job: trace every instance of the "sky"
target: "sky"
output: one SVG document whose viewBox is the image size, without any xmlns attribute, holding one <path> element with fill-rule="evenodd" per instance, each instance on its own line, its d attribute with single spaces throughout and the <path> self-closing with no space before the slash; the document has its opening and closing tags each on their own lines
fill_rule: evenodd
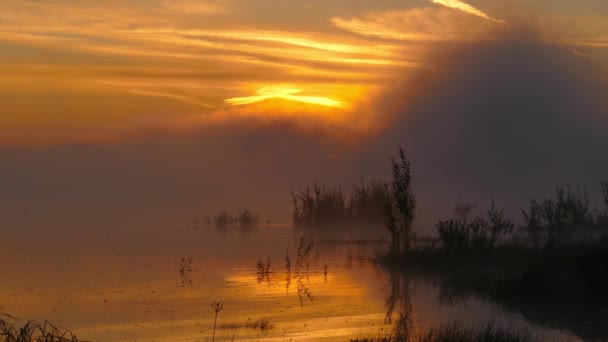
<svg viewBox="0 0 608 342">
<path fill-rule="evenodd" d="M 560 46 L 582 56 L 604 56 L 608 43 L 607 4 L 603 1 L 494 1 L 422 0 L 380 1 L 358 0 L 345 1 L 211 0 L 147 0 L 125 1 L 5 0 L 0 5 L 0 91 L 5 101 L 0 121 L 0 144 L 52 144 L 114 141 L 156 128 L 179 129 L 252 117 L 262 120 L 290 118 L 304 124 L 311 121 L 350 132 L 377 130 L 384 117 L 374 106 L 375 95 L 388 84 L 420 68 L 433 67 L 425 57 L 431 47 L 444 43 L 485 40 L 510 29 L 520 20 L 533 21 L 543 40 Z M 264 100 L 277 100 L 271 105 L 263 105 Z"/>
<path fill-rule="evenodd" d="M 4 190 L 0 196 L 5 211 L 32 214 L 103 208 L 139 214 L 160 206 L 172 217 L 254 203 L 269 216 L 289 218 L 288 191 L 316 181 L 350 184 L 361 178 L 386 177 L 386 160 L 403 144 L 419 167 L 421 198 L 429 205 L 438 201 L 447 209 L 458 195 L 486 198 L 493 196 L 521 201 L 532 193 L 543 193 L 560 181 L 596 185 L 608 171 L 602 153 L 607 118 L 608 2 L 601 0 L 467 0 L 336 0 L 332 1 L 224 0 L 137 0 L 131 1 L 3 0 L 0 4 L 0 152 L 0 177 Z M 125 204 L 139 204 L 137 211 Z"/>
</svg>

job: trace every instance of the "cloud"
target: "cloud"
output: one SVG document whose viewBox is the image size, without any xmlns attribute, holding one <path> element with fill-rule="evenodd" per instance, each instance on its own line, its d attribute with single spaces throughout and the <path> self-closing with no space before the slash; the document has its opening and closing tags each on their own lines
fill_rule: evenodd
<svg viewBox="0 0 608 342">
<path fill-rule="evenodd" d="M 279 84 L 292 84 L 303 93 L 275 94 L 272 98 L 292 101 L 290 108 L 301 106 L 304 113 L 308 110 L 304 105 L 311 102 L 339 108 L 348 100 L 333 96 L 342 89 L 377 86 L 396 69 L 418 67 L 420 62 L 398 56 L 401 48 L 396 45 L 365 42 L 361 39 L 332 33 L 298 31 L 266 25 L 231 24 L 229 7 L 218 6 L 227 2 L 199 1 L 154 1 L 105 4 L 96 0 L 72 4 L 68 1 L 30 1 L 8 0 L 0 3 L 0 71 L 4 76 L 0 82 L 0 91 L 10 95 L 0 119 L 0 144 L 58 144 L 77 141 L 112 141 L 138 129 L 145 130 L 162 122 L 169 126 L 186 118 L 209 116 L 229 104 L 223 100 L 237 98 Z M 250 112 L 261 117 L 265 114 Z M 113 114 L 106 114 L 110 107 Z"/>
<path fill-rule="evenodd" d="M 496 28 L 492 23 L 484 23 L 477 19 L 468 17 L 449 9 L 425 7 L 401 10 L 395 10 L 371 13 L 362 17 L 347 18 L 335 17 L 330 20 L 333 25 L 340 28 L 363 36 L 374 37 L 385 39 L 418 42 L 465 41 L 473 41 L 487 38 Z"/>
<path fill-rule="evenodd" d="M 502 20 L 496 19 L 490 16 L 478 9 L 466 3 L 459 0 L 430 0 L 431 2 L 450 8 L 456 9 L 472 15 L 477 16 L 496 23 L 505 24 L 506 22 Z"/>
</svg>

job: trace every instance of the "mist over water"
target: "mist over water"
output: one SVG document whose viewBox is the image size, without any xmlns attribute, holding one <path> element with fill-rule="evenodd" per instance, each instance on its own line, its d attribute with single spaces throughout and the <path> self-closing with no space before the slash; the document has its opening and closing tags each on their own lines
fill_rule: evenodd
<svg viewBox="0 0 608 342">
<path fill-rule="evenodd" d="M 380 132 L 352 141 L 337 139 L 323 127 L 302 132 L 288 122 L 262 123 L 254 120 L 202 128 L 186 134 L 150 133 L 127 141 L 98 145 L 60 145 L 45 147 L 2 146 L 0 206 L 6 221 L 46 220 L 50 218 L 68 220 L 159 220 L 170 222 L 190 219 L 194 215 L 211 216 L 220 210 L 253 207 L 265 217 L 278 221 L 290 221 L 290 193 L 314 182 L 345 186 L 376 178 L 387 179 L 390 174 L 388 160 L 400 145 L 405 147 L 413 164 L 414 184 L 420 203 L 420 227 L 425 232 L 438 217 L 449 215 L 458 197 L 484 205 L 494 198 L 514 216 L 519 216 L 519 207 L 532 195 L 539 197 L 551 191 L 556 184 L 566 183 L 585 187 L 594 200 L 598 183 L 608 176 L 608 160 L 605 156 L 608 136 L 605 69 L 597 61 L 556 45 L 542 42 L 529 32 L 522 30 L 487 42 L 438 44 L 429 55 L 430 68 L 423 69 L 394 84 L 375 104 L 385 128 Z"/>
</svg>

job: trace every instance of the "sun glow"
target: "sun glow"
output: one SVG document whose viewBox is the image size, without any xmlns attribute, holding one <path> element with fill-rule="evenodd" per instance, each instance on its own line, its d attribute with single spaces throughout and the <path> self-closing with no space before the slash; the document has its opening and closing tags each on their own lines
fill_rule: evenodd
<svg viewBox="0 0 608 342">
<path fill-rule="evenodd" d="M 345 102 L 335 100 L 330 98 L 318 96 L 312 96 L 296 95 L 303 92 L 302 89 L 287 87 L 266 87 L 258 90 L 257 95 L 242 97 L 229 98 L 224 100 L 227 104 L 235 106 L 251 104 L 272 99 L 280 99 L 318 105 L 339 108 L 347 106 Z"/>
</svg>

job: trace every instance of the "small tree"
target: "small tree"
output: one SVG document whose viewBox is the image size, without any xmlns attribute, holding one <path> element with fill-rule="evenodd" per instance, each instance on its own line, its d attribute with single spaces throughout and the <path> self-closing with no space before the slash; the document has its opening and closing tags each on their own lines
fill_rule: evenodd
<svg viewBox="0 0 608 342">
<path fill-rule="evenodd" d="M 399 152 L 399 160 L 391 159 L 391 164 L 393 173 L 392 190 L 392 199 L 388 201 L 385 206 L 386 218 L 386 226 L 391 238 L 391 252 L 399 254 L 403 251 L 409 250 L 411 246 L 412 230 L 412 225 L 415 215 L 416 203 L 416 199 L 411 187 L 412 176 L 411 175 L 411 166 L 409 161 L 406 157 L 404 149 L 400 147 Z"/>
</svg>

